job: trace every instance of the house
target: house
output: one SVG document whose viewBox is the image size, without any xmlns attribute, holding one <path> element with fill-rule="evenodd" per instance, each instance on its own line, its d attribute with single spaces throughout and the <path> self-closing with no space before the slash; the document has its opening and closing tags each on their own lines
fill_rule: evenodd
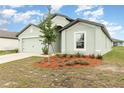
<svg viewBox="0 0 124 93">
<path fill-rule="evenodd" d="M 123 40 L 115 39 L 113 37 L 113 46 L 124 46 L 124 41 Z"/>
<path fill-rule="evenodd" d="M 0 30 L 0 50 L 9 50 L 18 49 L 18 38 L 16 36 L 17 32 L 11 32 Z"/>
<path fill-rule="evenodd" d="M 75 19 L 72 19 L 67 16 L 60 14 L 54 14 L 52 18 L 53 25 L 57 25 L 58 30 L 57 31 L 58 36 L 55 43 L 53 44 L 55 49 L 55 52 L 58 53 L 74 54 L 79 52 L 80 53 L 87 55 L 92 54 L 96 54 L 94 55 L 100 54 L 102 55 L 110 51 L 111 51 L 112 45 L 112 40 L 106 28 L 103 24 L 98 23 L 86 20 L 80 19 L 79 18 L 74 20 Z M 37 25 L 31 24 L 30 24 L 23 28 L 21 32 L 17 35 L 19 40 L 19 51 L 22 52 L 38 53 L 42 54 L 42 48 L 44 45 L 38 40 L 40 40 L 39 36 L 41 33 L 40 34 L 40 29 Z M 52 50 L 50 47 L 51 52 L 52 54 Z"/>
</svg>

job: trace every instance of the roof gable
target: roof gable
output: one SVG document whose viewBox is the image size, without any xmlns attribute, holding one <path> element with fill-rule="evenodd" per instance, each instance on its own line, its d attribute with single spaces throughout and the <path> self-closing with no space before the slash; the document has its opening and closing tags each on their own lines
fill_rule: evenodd
<svg viewBox="0 0 124 93">
<path fill-rule="evenodd" d="M 77 18 L 76 20 L 71 22 L 65 26 L 61 29 L 58 31 L 62 31 L 69 28 L 70 27 L 79 22 L 81 22 L 93 25 L 101 27 L 102 30 L 108 38 L 112 41 L 111 37 L 108 32 L 105 26 L 102 24 L 91 21 L 86 20 Z"/>
<path fill-rule="evenodd" d="M 58 31 L 62 31 L 66 29 L 67 29 L 73 25 L 79 22 L 83 22 L 89 24 L 101 27 L 102 30 L 108 38 L 112 41 L 111 37 L 108 32 L 106 28 L 103 24 L 94 22 L 92 21 L 90 21 L 78 18 L 76 20 L 72 19 L 67 16 L 60 14 L 56 13 L 52 15 L 52 19 L 57 16 L 61 16 L 65 18 L 69 21 L 71 22 L 66 25 L 61 29 Z M 26 30 L 29 26 L 34 25 L 34 26 L 40 28 L 38 26 L 33 24 L 30 24 L 28 25 L 23 29 L 22 30 L 19 34 L 16 35 L 18 36 Z"/>
<path fill-rule="evenodd" d="M 33 25 L 34 26 L 38 28 L 40 28 L 36 25 L 32 24 L 29 24 L 25 27 L 16 35 L 17 37 L 22 33 L 28 28 Z"/>
</svg>

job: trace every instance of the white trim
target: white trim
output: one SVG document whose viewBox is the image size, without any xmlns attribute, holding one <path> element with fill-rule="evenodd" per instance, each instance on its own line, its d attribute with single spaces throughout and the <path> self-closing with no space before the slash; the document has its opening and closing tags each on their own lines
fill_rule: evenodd
<svg viewBox="0 0 124 93">
<path fill-rule="evenodd" d="M 26 37 L 21 37 L 21 39 L 28 38 L 38 38 L 40 36 L 30 36 Z"/>
<path fill-rule="evenodd" d="M 74 50 L 77 51 L 86 51 L 86 32 L 84 31 L 76 31 L 78 32 L 74 32 Z M 83 33 L 84 35 L 84 48 L 82 49 L 77 49 L 76 46 L 76 34 L 78 33 Z"/>
</svg>

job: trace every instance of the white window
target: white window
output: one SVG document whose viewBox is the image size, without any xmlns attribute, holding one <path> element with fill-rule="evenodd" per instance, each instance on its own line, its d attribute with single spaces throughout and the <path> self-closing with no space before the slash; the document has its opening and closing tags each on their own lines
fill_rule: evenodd
<svg viewBox="0 0 124 93">
<path fill-rule="evenodd" d="M 86 43 L 85 40 L 86 42 L 86 36 L 85 32 L 75 32 L 74 35 L 74 49 L 77 50 L 85 50 L 86 49 L 86 45 L 85 47 Z"/>
</svg>

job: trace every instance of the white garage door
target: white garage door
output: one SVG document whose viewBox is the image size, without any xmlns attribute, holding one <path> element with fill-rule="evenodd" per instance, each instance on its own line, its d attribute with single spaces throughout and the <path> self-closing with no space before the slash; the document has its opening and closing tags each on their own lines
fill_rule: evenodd
<svg viewBox="0 0 124 93">
<path fill-rule="evenodd" d="M 43 45 L 41 45 L 41 41 L 39 41 L 40 39 L 36 37 L 34 38 L 26 38 L 22 39 L 22 51 L 26 53 L 38 53 L 42 54 L 42 49 Z"/>
</svg>

